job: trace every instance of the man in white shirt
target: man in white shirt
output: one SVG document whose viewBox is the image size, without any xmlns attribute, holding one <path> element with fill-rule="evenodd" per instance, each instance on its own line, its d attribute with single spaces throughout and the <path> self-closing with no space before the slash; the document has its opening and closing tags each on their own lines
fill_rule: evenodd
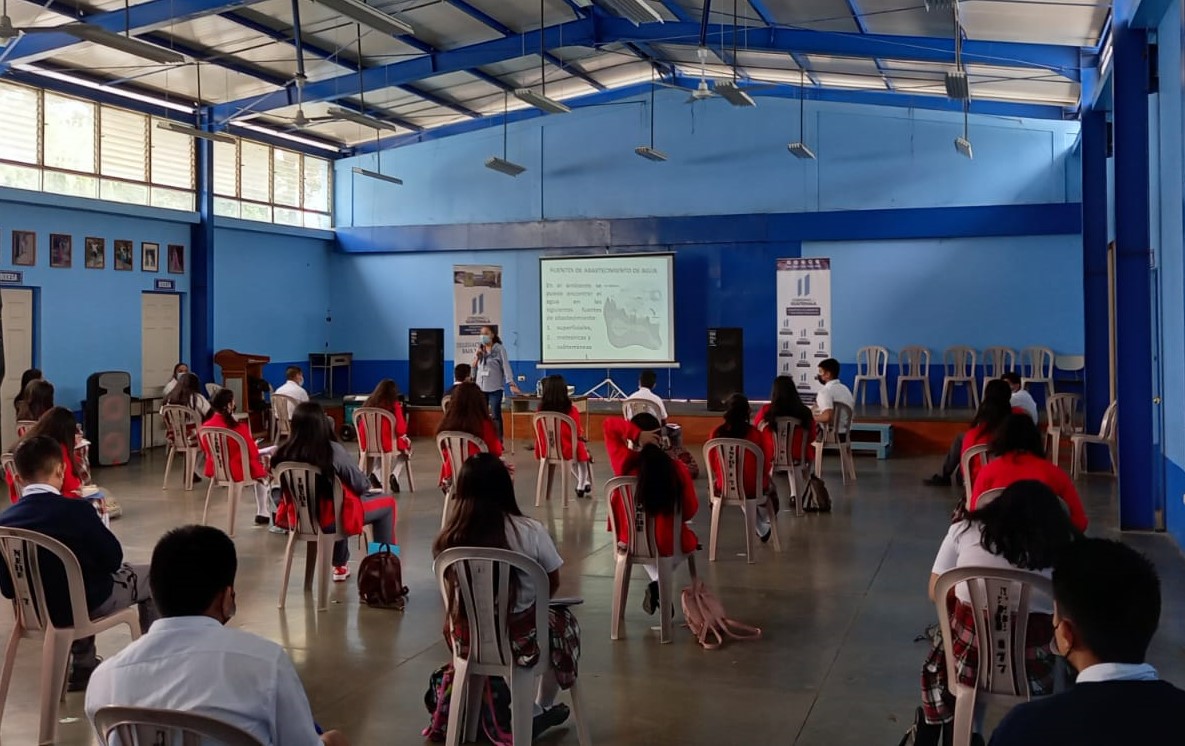
<svg viewBox="0 0 1185 746">
<path fill-rule="evenodd" d="M 834 417 L 834 403 L 841 403 L 853 408 L 855 404 L 854 397 L 850 389 L 839 380 L 840 366 L 839 362 L 833 358 L 828 358 L 818 363 L 817 376 L 817 381 L 823 385 L 821 389 L 816 395 L 815 408 L 817 412 L 815 418 L 818 423 L 830 423 Z"/>
<path fill-rule="evenodd" d="M 656 405 L 660 412 L 660 422 L 665 425 L 668 417 L 662 397 L 655 393 L 653 389 L 657 382 L 657 376 L 654 370 L 642 370 L 639 380 L 639 389 L 628 398 L 633 399 L 643 399 Z"/>
<path fill-rule="evenodd" d="M 288 418 L 290 420 L 296 405 L 309 401 L 309 395 L 303 387 L 304 382 L 303 371 L 299 366 L 289 366 L 286 371 L 286 382 L 273 392 L 273 396 L 284 396 L 294 400 L 294 405 L 288 410 Z"/>
<path fill-rule="evenodd" d="M 267 746 L 349 746 L 344 736 L 334 730 L 319 737 L 303 687 L 288 656 L 279 645 L 254 635 L 224 626 L 236 612 L 234 582 L 238 562 L 233 542 L 220 529 L 194 525 L 177 528 L 164 535 L 154 549 L 148 581 L 162 616 L 145 635 L 99 665 L 91 677 L 84 707 L 93 725 L 95 712 L 106 706 L 129 706 L 191 712 L 216 718 L 247 732 Z"/>
<path fill-rule="evenodd" d="M 1010 371 L 1004 373 L 1000 378 L 1009 384 L 1012 391 L 1010 404 L 1015 409 L 1021 409 L 1032 418 L 1036 425 L 1039 420 L 1038 407 L 1032 395 L 1021 386 L 1021 377 L 1015 372 Z"/>
</svg>

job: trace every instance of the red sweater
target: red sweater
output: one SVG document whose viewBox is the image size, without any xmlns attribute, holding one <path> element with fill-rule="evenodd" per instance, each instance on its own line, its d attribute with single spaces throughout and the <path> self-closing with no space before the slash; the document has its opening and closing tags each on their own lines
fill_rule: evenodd
<svg viewBox="0 0 1185 746">
<path fill-rule="evenodd" d="M 62 445 L 64 468 L 64 475 L 63 484 L 60 492 L 64 497 L 77 498 L 81 497 L 82 480 L 77 476 L 74 466 L 73 452 Z M 5 473 L 11 502 L 15 504 L 20 498 L 20 490 L 14 481 L 12 475 Z"/>
<path fill-rule="evenodd" d="M 503 455 L 503 446 L 498 437 L 497 431 L 492 420 L 483 420 L 483 433 L 470 433 L 483 441 L 487 448 L 488 452 L 498 457 Z M 441 482 L 447 479 L 452 479 L 453 471 L 448 452 L 441 451 L 442 463 L 440 478 Z M 469 456 L 475 455 L 480 452 L 471 446 Z"/>
<path fill-rule="evenodd" d="M 586 446 L 581 418 L 577 409 L 574 404 L 566 414 L 576 422 L 577 450 L 577 460 L 581 462 L 587 462 L 591 460 Z M 547 450 L 542 425 L 536 426 L 535 439 L 536 447 L 535 452 L 537 458 L 541 460 L 547 456 Z M 571 429 L 566 426 L 561 426 L 561 437 L 563 449 L 563 456 L 565 460 L 572 460 L 571 437 L 572 439 Z"/>
<path fill-rule="evenodd" d="M 256 444 L 247 421 L 237 421 L 234 428 L 229 428 L 243 437 L 247 444 L 250 478 L 254 480 L 262 479 L 267 475 L 267 471 L 264 467 Z M 237 482 L 245 481 L 241 461 L 241 456 L 238 445 L 233 441 L 228 441 L 227 457 L 231 471 L 232 478 Z M 205 476 L 209 478 L 214 478 L 214 462 L 206 438 L 201 438 L 201 446 L 206 457 Z M 205 421 L 204 426 L 225 427 L 226 424 L 221 415 L 214 413 Z"/>
<path fill-rule="evenodd" d="M 743 485 L 747 496 L 757 498 L 769 489 L 771 467 L 775 453 L 774 434 L 769 430 L 761 431 L 749 424 L 744 439 L 756 445 L 763 452 L 764 460 L 760 489 L 758 489 L 756 460 L 749 456 L 743 457 Z M 711 468 L 715 475 L 714 488 L 715 494 L 720 495 L 724 491 L 723 476 L 723 468 L 718 455 L 713 453 Z M 731 437 L 724 432 L 725 425 L 721 425 L 712 431 L 710 439 Z"/>
<path fill-rule="evenodd" d="M 408 432 L 408 425 L 401 404 L 397 403 L 390 410 L 395 418 L 395 435 L 398 439 L 398 451 L 403 452 L 410 450 L 411 445 L 410 440 L 407 436 Z M 389 423 L 385 421 L 382 423 L 381 444 L 384 452 L 389 453 L 395 450 L 394 440 Z M 358 437 L 360 449 L 365 450 L 367 444 L 365 429 L 360 422 L 358 430 Z"/>
<path fill-rule="evenodd" d="M 637 452 L 629 448 L 627 440 L 638 440 L 641 430 L 623 418 L 611 417 L 604 421 L 603 426 L 610 463 L 616 476 L 636 476 L 638 468 Z M 681 487 L 680 494 L 682 518 L 686 522 L 695 516 L 699 505 L 694 483 L 685 465 L 677 460 L 673 460 Z M 673 515 L 659 515 L 655 520 L 655 538 L 660 554 L 664 556 L 672 556 L 674 534 Z M 632 525 L 632 517 L 626 515 L 625 507 L 620 500 L 614 499 L 611 506 L 614 513 L 614 520 L 619 528 L 617 541 L 628 542 L 628 532 Z M 698 539 L 690 527 L 684 523 L 681 530 L 681 543 L 684 554 L 694 552 L 698 545 Z"/>
<path fill-rule="evenodd" d="M 796 428 L 791 446 L 791 453 L 796 454 L 801 453 L 802 443 L 803 438 L 809 438 L 808 453 L 808 458 L 813 460 L 815 456 L 815 448 L 813 444 L 818 440 L 818 424 L 812 418 L 808 434 L 804 428 Z M 765 404 L 758 411 L 753 423 L 762 423 L 770 407 L 769 403 Z M 767 425 L 764 431 L 769 433 L 776 451 L 776 436 L 772 425 Z"/>
<path fill-rule="evenodd" d="M 1078 530 L 1085 531 L 1088 523 L 1080 498 L 1069 476 L 1061 468 L 1047 460 L 1026 452 L 1013 452 L 995 459 L 983 467 L 975 480 L 969 509 L 974 511 L 979 496 L 986 491 L 998 488 L 1005 488 L 1016 482 L 1024 480 L 1037 480 L 1047 486 L 1068 505 L 1071 521 Z"/>
</svg>

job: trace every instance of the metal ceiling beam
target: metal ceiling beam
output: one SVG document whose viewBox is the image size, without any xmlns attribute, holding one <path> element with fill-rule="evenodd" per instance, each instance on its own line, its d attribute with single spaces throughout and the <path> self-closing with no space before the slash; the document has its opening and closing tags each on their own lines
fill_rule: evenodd
<svg viewBox="0 0 1185 746">
<path fill-rule="evenodd" d="M 682 22 L 693 22 L 694 20 L 690 13 L 685 9 L 675 0 L 660 0 L 661 4 L 678 20 Z"/>
<path fill-rule="evenodd" d="M 858 0 L 846 0 L 847 5 L 853 17 L 855 23 L 860 33 L 865 34 L 870 33 L 867 25 L 862 16 L 862 11 L 858 4 Z M 874 59 L 875 65 L 884 78 L 887 87 L 891 90 L 893 89 L 892 84 L 880 59 Z"/>
</svg>

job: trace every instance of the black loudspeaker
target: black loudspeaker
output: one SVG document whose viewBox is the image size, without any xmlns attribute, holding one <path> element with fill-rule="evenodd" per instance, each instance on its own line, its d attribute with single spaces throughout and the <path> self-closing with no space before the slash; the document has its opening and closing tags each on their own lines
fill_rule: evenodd
<svg viewBox="0 0 1185 746">
<path fill-rule="evenodd" d="M 444 329 L 409 329 L 409 359 L 410 367 L 408 401 L 413 405 L 426 406 L 439 406 L 443 397 L 444 375 Z"/>
<path fill-rule="evenodd" d="M 125 464 L 129 461 L 131 428 L 130 405 L 130 374 L 122 371 L 96 372 L 88 377 L 86 407 L 84 414 L 86 438 L 90 441 L 89 458 L 91 464 L 104 466 Z"/>
<path fill-rule="evenodd" d="M 734 393 L 743 392 L 744 386 L 743 361 L 743 328 L 709 328 L 708 332 L 707 357 L 707 406 L 710 411 L 724 411 L 726 398 Z"/>
</svg>

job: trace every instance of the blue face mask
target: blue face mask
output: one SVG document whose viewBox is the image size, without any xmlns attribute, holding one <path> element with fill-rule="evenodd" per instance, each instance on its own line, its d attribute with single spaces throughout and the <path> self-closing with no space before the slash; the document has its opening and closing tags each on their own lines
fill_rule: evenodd
<svg viewBox="0 0 1185 746">
<path fill-rule="evenodd" d="M 488 335 L 483 334 L 480 339 L 482 344 L 490 344 L 492 338 Z"/>
</svg>

